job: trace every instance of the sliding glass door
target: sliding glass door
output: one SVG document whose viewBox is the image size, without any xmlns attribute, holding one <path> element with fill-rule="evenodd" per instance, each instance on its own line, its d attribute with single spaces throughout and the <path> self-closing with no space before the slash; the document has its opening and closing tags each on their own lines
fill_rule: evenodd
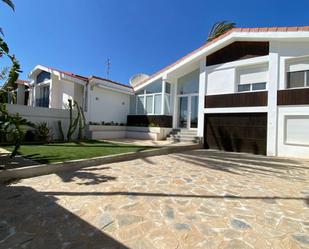
<svg viewBox="0 0 309 249">
<path fill-rule="evenodd" d="M 179 128 L 191 129 L 195 129 L 197 128 L 198 116 L 198 96 L 196 95 L 185 95 L 183 96 L 179 96 L 178 99 L 178 124 Z"/>
</svg>

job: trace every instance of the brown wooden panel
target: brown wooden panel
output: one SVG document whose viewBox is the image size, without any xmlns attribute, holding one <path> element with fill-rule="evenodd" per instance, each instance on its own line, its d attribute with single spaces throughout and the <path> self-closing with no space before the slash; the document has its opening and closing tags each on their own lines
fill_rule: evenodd
<svg viewBox="0 0 309 249">
<path fill-rule="evenodd" d="M 309 104 L 309 88 L 305 89 L 292 89 L 282 90 L 278 91 L 277 96 L 277 104 L 280 105 L 302 105 Z"/>
<path fill-rule="evenodd" d="M 254 57 L 268 55 L 269 53 L 269 42 L 243 42 L 238 41 L 240 42 L 235 42 L 219 50 L 208 56 L 207 55 L 206 65 L 209 66 L 224 63 L 238 60 L 243 59 L 253 58 Z"/>
<path fill-rule="evenodd" d="M 234 107 L 240 107 L 261 106 L 267 106 L 268 91 L 261 91 L 261 92 L 239 93 L 232 94 L 214 95 L 209 95 L 205 96 L 205 108 L 215 108 Z"/>
<path fill-rule="evenodd" d="M 209 148 L 237 152 L 247 152 L 257 154 L 266 154 L 267 134 L 267 113 L 234 113 L 232 114 L 205 114 L 204 139 L 204 144 L 205 148 Z"/>
<path fill-rule="evenodd" d="M 128 115 L 127 118 L 127 125 L 132 126 L 150 126 L 148 125 L 153 124 L 156 126 L 160 127 L 171 128 L 172 126 L 172 116 L 162 115 Z"/>
</svg>

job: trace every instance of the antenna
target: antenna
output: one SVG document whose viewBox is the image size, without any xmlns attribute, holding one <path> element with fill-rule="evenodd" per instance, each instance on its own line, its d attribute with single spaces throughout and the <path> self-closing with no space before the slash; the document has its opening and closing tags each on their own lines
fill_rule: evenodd
<svg viewBox="0 0 309 249">
<path fill-rule="evenodd" d="M 106 71 L 107 79 L 109 77 L 110 73 L 111 62 L 109 58 L 108 58 L 106 62 Z"/>
</svg>

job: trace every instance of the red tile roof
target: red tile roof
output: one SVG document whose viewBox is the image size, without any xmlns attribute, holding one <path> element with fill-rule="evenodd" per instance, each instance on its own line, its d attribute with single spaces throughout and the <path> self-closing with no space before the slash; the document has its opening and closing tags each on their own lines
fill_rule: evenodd
<svg viewBox="0 0 309 249">
<path fill-rule="evenodd" d="M 45 67 L 48 68 L 52 70 L 54 70 L 69 76 L 80 80 L 87 81 L 92 79 L 93 78 L 102 80 L 115 84 L 129 88 L 133 88 L 132 87 L 121 83 L 117 82 L 104 78 L 96 76 L 93 76 L 87 77 L 75 74 L 71 72 L 65 71 L 50 67 Z"/>
<path fill-rule="evenodd" d="M 237 32 L 289 32 L 294 31 L 292 32 L 299 31 L 309 31 L 309 26 L 302 26 L 298 27 L 270 27 L 250 28 L 234 28 L 230 30 L 218 37 L 189 53 L 175 62 L 160 70 L 152 75 L 148 78 L 142 81 L 138 84 L 135 86 L 138 86 L 144 83 L 177 64 L 185 59 L 198 52 L 209 46 L 217 41 L 222 39 L 232 33 Z"/>
</svg>

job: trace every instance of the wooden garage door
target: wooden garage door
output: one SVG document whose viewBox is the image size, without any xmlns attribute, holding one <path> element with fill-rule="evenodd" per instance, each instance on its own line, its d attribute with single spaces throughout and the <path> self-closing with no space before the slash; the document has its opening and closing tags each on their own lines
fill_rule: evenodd
<svg viewBox="0 0 309 249">
<path fill-rule="evenodd" d="M 238 152 L 247 152 L 257 154 L 266 154 L 267 130 L 267 113 L 235 113 L 233 114 L 205 114 L 205 121 L 204 142 L 205 148 L 217 149 L 222 150 Z"/>
</svg>

